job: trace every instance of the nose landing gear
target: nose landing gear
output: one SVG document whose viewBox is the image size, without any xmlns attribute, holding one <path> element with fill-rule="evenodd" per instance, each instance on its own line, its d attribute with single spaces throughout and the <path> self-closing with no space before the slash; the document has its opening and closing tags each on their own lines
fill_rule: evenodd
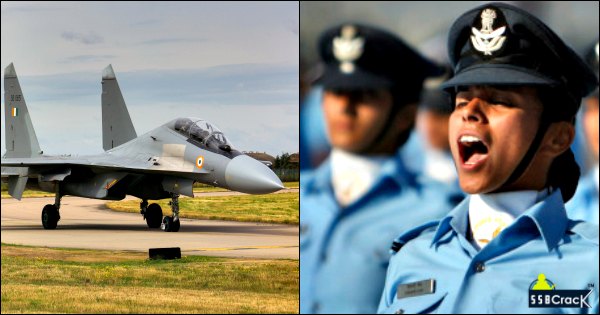
<svg viewBox="0 0 600 315">
<path fill-rule="evenodd" d="M 179 194 L 172 193 L 171 198 L 172 199 L 169 203 L 171 207 L 173 214 L 172 216 L 166 216 L 164 217 L 160 228 L 166 232 L 178 232 L 180 228 L 179 209 L 179 201 L 178 203 Z"/>
</svg>

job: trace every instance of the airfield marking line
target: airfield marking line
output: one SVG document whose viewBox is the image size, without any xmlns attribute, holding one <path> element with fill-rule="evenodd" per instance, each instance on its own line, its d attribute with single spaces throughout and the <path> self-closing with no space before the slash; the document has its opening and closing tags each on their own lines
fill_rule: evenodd
<svg viewBox="0 0 600 315">
<path fill-rule="evenodd" d="M 2 242 L 33 246 L 71 248 L 99 250 L 125 250 L 147 253 L 148 248 L 179 247 L 188 255 L 198 255 L 228 257 L 266 259 L 299 259 L 299 231 L 297 226 L 248 222 L 239 222 L 185 219 L 181 222 L 185 224 L 178 233 L 166 233 L 149 229 L 139 214 L 131 213 L 121 213 L 104 210 L 104 201 L 66 196 L 63 200 L 64 207 L 61 211 L 62 220 L 56 230 L 44 230 L 40 223 L 40 210 L 44 204 L 54 201 L 53 197 L 45 198 L 24 199 L 19 202 L 8 199 L 2 199 Z"/>
</svg>

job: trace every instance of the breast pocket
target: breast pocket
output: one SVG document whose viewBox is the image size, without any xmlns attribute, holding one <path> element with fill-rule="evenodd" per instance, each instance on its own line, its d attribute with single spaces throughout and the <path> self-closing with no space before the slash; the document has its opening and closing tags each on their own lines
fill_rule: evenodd
<svg viewBox="0 0 600 315">
<path fill-rule="evenodd" d="M 447 292 L 436 292 L 436 293 L 398 299 L 396 298 L 394 302 L 384 313 L 389 314 L 426 314 L 435 313 L 438 308 L 443 301 L 447 294 Z"/>
</svg>

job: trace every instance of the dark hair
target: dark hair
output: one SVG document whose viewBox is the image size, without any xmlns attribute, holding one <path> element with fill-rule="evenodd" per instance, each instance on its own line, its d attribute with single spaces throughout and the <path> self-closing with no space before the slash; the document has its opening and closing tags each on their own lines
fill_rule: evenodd
<svg viewBox="0 0 600 315">
<path fill-rule="evenodd" d="M 389 118 L 393 123 L 393 120 L 401 109 L 407 105 L 415 103 L 416 105 L 419 101 L 420 95 L 422 87 L 420 82 L 419 84 L 409 88 L 396 86 L 392 87 L 391 91 L 393 100 L 393 107 Z M 415 122 L 416 117 L 413 117 L 413 120 L 409 127 L 401 132 L 396 139 L 396 146 L 400 147 L 404 145 L 410 136 L 414 128 Z"/>
<path fill-rule="evenodd" d="M 580 176 L 580 168 L 576 162 L 572 151 L 569 149 L 554 159 L 552 163 L 548 174 L 547 183 L 550 186 L 554 188 L 560 188 L 563 200 L 565 203 L 572 198 L 576 190 Z"/>
<path fill-rule="evenodd" d="M 571 199 L 576 191 L 581 173 L 579 166 L 576 162 L 572 150 L 568 149 L 553 160 L 549 170 L 546 184 L 554 188 L 560 188 L 563 200 L 565 203 Z M 544 111 L 542 115 L 542 120 L 546 120 L 548 124 L 553 122 L 564 121 L 575 124 L 575 116 L 579 108 L 580 100 L 575 100 L 560 88 L 544 88 L 538 88 L 538 96 L 544 107 Z"/>
</svg>

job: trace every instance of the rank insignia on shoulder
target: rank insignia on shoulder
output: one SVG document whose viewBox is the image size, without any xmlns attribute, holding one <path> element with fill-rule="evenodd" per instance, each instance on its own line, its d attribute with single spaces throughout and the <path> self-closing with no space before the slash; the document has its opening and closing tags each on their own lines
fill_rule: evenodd
<svg viewBox="0 0 600 315">
<path fill-rule="evenodd" d="M 394 254 L 400 251 L 400 250 L 404 244 L 399 241 L 394 241 L 390 249 L 390 253 L 393 254 Z"/>
</svg>

